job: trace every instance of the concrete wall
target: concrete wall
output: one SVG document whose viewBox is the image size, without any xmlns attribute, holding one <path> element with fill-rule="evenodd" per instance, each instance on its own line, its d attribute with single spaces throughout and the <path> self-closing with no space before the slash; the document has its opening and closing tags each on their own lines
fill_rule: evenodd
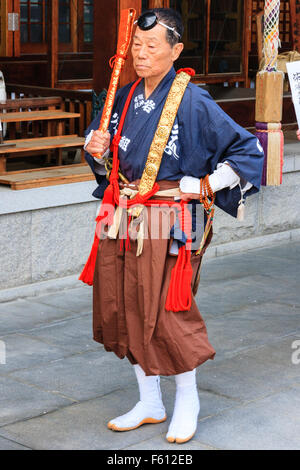
<svg viewBox="0 0 300 470">
<path fill-rule="evenodd" d="M 298 228 L 300 228 L 300 171 L 296 172 L 283 174 L 283 182 L 281 186 L 277 187 L 262 187 L 260 192 L 248 198 L 246 204 L 246 216 L 243 222 L 238 221 L 217 208 L 214 225 L 214 231 L 215 235 L 213 240 L 212 245 L 217 245 L 234 241 L 255 237 L 260 237 L 266 235 Z"/>
<path fill-rule="evenodd" d="M 94 221 L 99 203 L 90 196 L 95 185 L 94 181 L 25 191 L 13 191 L 2 188 L 0 192 L 0 290 L 78 274 L 87 258 L 93 240 L 95 225 Z M 300 237 L 300 156 L 296 155 L 297 147 L 287 146 L 282 187 L 262 187 L 260 193 L 248 198 L 246 205 L 246 217 L 242 223 L 217 208 L 214 226 L 214 236 L 211 246 L 207 251 L 207 256 L 211 257 L 236 251 L 247 250 L 290 239 L 293 233 Z"/>
<path fill-rule="evenodd" d="M 0 282 L 1 289 L 70 275 L 79 271 L 88 254 L 92 242 L 95 225 L 96 203 L 90 202 L 69 206 L 59 207 L 14 214 L 0 215 L 0 229 L 1 259 Z"/>
<path fill-rule="evenodd" d="M 88 182 L 22 191 L 0 190 L 0 213 L 0 258 L 0 290 L 27 284 L 68 276 L 79 272 L 89 253 L 93 238 L 95 227 L 95 219 L 99 202 L 93 198 L 91 194 L 95 186 L 94 182 Z M 3 213 L 5 210 L 10 213 Z"/>
<path fill-rule="evenodd" d="M 300 143 L 295 141 L 294 137 L 290 138 L 286 137 L 282 185 L 277 187 L 266 187 L 262 186 L 259 193 L 248 198 L 246 204 L 246 214 L 244 222 L 238 222 L 238 221 L 217 208 L 214 226 L 214 237 L 210 248 L 207 252 L 208 256 L 215 256 L 228 253 L 234 251 L 241 251 L 262 246 L 269 245 L 277 241 L 286 241 L 293 236 L 299 238 L 300 234 Z"/>
</svg>

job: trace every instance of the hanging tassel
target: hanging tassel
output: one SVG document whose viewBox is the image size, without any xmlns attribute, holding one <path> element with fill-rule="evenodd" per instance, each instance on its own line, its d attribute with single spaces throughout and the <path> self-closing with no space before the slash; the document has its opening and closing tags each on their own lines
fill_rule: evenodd
<svg viewBox="0 0 300 470">
<path fill-rule="evenodd" d="M 171 273 L 171 280 L 170 280 L 168 292 L 165 307 L 166 310 L 176 312 L 180 311 L 180 304 L 178 301 L 177 295 L 175 295 L 179 293 L 179 287 L 178 283 L 179 281 L 178 271 L 182 271 L 183 267 L 182 265 L 183 261 L 182 254 L 183 256 L 182 246 L 179 251 L 176 263 Z"/>
<path fill-rule="evenodd" d="M 192 224 L 191 215 L 185 203 L 181 202 L 181 211 L 179 219 L 181 229 L 187 233 L 188 237 L 186 244 L 180 248 L 175 267 L 172 270 L 168 293 L 166 301 L 165 308 L 168 311 L 178 312 L 183 311 L 190 311 L 192 300 L 192 287 L 191 287 L 193 272 L 191 264 L 191 239 L 190 239 Z"/>
<path fill-rule="evenodd" d="M 99 244 L 99 237 L 96 235 L 101 233 L 101 223 L 103 219 L 107 218 L 106 222 L 110 226 L 113 222 L 114 215 L 113 212 L 114 202 L 113 195 L 114 197 L 113 189 L 112 185 L 109 185 L 104 194 L 98 217 L 96 219 L 97 224 L 96 227 L 94 240 L 90 254 L 88 259 L 79 278 L 83 282 L 91 286 L 93 285 L 93 280 L 98 248 Z"/>
<path fill-rule="evenodd" d="M 267 177 L 267 185 L 278 185 L 282 184 L 282 178 L 283 156 L 283 133 L 281 129 L 281 124 L 277 124 L 270 123 L 268 126 L 269 133 L 268 136 L 268 154 Z"/>
<path fill-rule="evenodd" d="M 255 134 L 262 146 L 265 156 L 264 165 L 261 184 L 265 186 L 279 186 L 282 182 L 283 152 L 283 134 L 281 128 L 283 101 L 283 86 L 284 76 L 283 72 L 271 71 L 268 66 L 268 71 L 258 72 L 256 80 L 256 108 L 255 112 L 256 130 Z"/>
<path fill-rule="evenodd" d="M 95 268 L 98 249 L 99 243 L 99 239 L 95 234 L 94 240 L 91 251 L 89 257 L 81 274 L 79 278 L 81 281 L 91 286 L 93 285 L 93 281 Z"/>
<path fill-rule="evenodd" d="M 117 207 L 114 214 L 113 222 L 109 229 L 108 233 L 108 237 L 112 239 L 117 239 L 122 218 L 123 214 L 123 209 L 119 206 L 117 206 Z"/>
<path fill-rule="evenodd" d="M 280 123 L 270 123 L 256 122 L 256 136 L 259 140 L 263 148 L 265 156 L 262 178 L 262 185 L 267 186 L 276 186 L 282 184 L 283 162 L 284 138 Z"/>
<path fill-rule="evenodd" d="M 137 234 L 137 250 L 136 255 L 137 257 L 141 255 L 143 251 L 144 240 L 145 234 L 145 225 L 144 214 L 145 208 L 144 210 L 140 216 L 141 217 L 141 221 L 139 225 L 139 230 Z"/>
<path fill-rule="evenodd" d="M 177 261 L 175 266 L 172 270 L 168 293 L 166 301 L 165 308 L 168 311 L 178 312 L 185 311 L 189 311 L 191 307 L 192 299 L 191 285 L 193 273 L 192 267 L 190 261 L 191 260 L 187 261 L 186 256 L 186 247 L 184 246 L 179 249 Z"/>
<path fill-rule="evenodd" d="M 239 201 L 239 205 L 237 213 L 237 220 L 241 222 L 244 221 L 245 217 L 245 203 L 244 205 L 245 200 L 243 199 L 242 199 Z"/>
<path fill-rule="evenodd" d="M 185 311 L 189 311 L 191 307 L 192 299 L 191 285 L 192 281 L 193 273 L 192 267 L 190 261 L 190 251 L 188 255 L 187 250 L 186 253 L 186 259 L 184 268 L 182 274 L 182 278 L 180 286 L 181 288 L 181 301 L 182 303 L 181 308 L 183 307 Z"/>
</svg>

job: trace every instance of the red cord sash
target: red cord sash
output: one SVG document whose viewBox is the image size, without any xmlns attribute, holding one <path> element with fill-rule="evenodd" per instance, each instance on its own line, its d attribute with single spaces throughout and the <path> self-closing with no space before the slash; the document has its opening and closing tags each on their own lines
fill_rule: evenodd
<svg viewBox="0 0 300 470">
<path fill-rule="evenodd" d="M 96 235 L 101 233 L 101 225 L 103 220 L 106 219 L 107 225 L 112 225 L 113 219 L 113 211 L 107 211 L 107 207 L 115 207 L 115 205 L 118 201 L 120 194 L 118 182 L 119 175 L 118 174 L 119 164 L 118 153 L 119 143 L 121 138 L 121 134 L 128 109 L 134 92 L 141 79 L 139 79 L 133 84 L 126 101 L 117 132 L 112 142 L 113 152 L 113 165 L 110 177 L 110 183 L 105 191 L 98 217 L 96 219 L 97 224 L 92 248 L 88 259 L 79 278 L 83 282 L 91 286 L 93 283 L 94 273 L 98 248 L 99 242 L 99 237 Z"/>
<path fill-rule="evenodd" d="M 133 85 L 127 98 L 117 131 L 112 143 L 113 155 L 113 164 L 110 176 L 110 183 L 105 192 L 99 214 L 96 220 L 97 224 L 93 244 L 89 258 L 78 280 L 80 280 L 89 285 L 93 285 L 94 274 L 99 243 L 99 237 L 101 233 L 102 223 L 110 227 L 113 223 L 114 211 L 108 211 L 107 207 L 114 208 L 117 204 L 126 209 L 136 205 L 140 205 L 149 206 L 161 204 L 166 204 L 170 206 L 179 209 L 179 220 L 181 229 L 187 236 L 187 244 L 179 248 L 179 252 L 176 264 L 172 271 L 168 293 L 165 306 L 166 310 L 177 312 L 190 310 L 192 301 L 192 292 L 191 283 L 193 273 L 191 263 L 191 215 L 187 207 L 187 203 L 183 201 L 179 202 L 160 200 L 149 200 L 160 189 L 157 181 L 154 185 L 151 191 L 143 195 L 138 193 L 134 198 L 129 200 L 120 198 L 120 191 L 118 181 L 119 160 L 118 155 L 119 144 L 124 123 L 129 106 L 134 92 L 141 79 L 139 79 Z M 126 249 L 130 249 L 130 242 L 126 242 Z"/>
</svg>

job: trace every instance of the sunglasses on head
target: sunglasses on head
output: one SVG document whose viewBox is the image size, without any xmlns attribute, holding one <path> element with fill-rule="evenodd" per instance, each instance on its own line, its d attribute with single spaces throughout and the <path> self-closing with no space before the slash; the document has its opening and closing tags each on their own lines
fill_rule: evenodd
<svg viewBox="0 0 300 470">
<path fill-rule="evenodd" d="M 158 20 L 158 19 L 155 13 L 149 12 L 145 12 L 147 13 L 142 14 L 137 21 L 135 21 L 141 30 L 145 30 L 143 31 L 149 30 L 153 28 L 158 24 L 159 24 L 171 31 L 180 38 L 181 38 L 180 34 L 173 28 L 169 26 Z"/>
</svg>

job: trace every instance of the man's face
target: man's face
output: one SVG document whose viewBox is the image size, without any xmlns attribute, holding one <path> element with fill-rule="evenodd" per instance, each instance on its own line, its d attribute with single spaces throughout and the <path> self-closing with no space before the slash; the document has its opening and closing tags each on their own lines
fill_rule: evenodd
<svg viewBox="0 0 300 470">
<path fill-rule="evenodd" d="M 158 24 L 155 27 L 147 31 L 144 31 L 137 27 L 133 40 L 132 49 L 133 62 L 135 70 L 138 76 L 144 78 L 148 78 L 163 75 L 169 71 L 172 66 L 174 61 L 179 57 L 183 47 L 182 43 L 174 45 L 173 49 L 168 42 L 166 36 L 166 28 Z"/>
</svg>

